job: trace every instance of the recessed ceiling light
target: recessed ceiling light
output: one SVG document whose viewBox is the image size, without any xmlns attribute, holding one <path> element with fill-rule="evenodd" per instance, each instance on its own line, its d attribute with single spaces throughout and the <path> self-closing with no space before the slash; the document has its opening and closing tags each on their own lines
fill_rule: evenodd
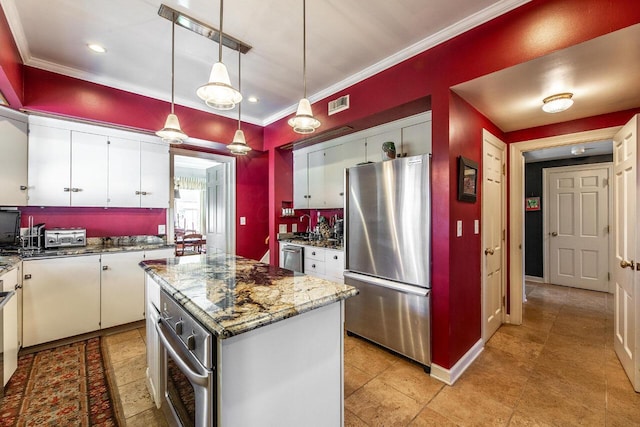
<svg viewBox="0 0 640 427">
<path fill-rule="evenodd" d="M 572 106 L 574 102 L 572 99 L 573 93 L 559 93 L 561 94 L 556 94 L 543 99 L 542 110 L 548 113 L 556 113 L 561 112 L 566 110 Z"/>
<path fill-rule="evenodd" d="M 87 47 L 94 52 L 99 53 L 106 53 L 106 48 L 98 44 L 89 43 L 91 44 L 87 44 Z"/>
<path fill-rule="evenodd" d="M 260 99 L 255 96 L 251 96 L 247 98 L 248 102 L 253 103 L 258 103 Z"/>
</svg>

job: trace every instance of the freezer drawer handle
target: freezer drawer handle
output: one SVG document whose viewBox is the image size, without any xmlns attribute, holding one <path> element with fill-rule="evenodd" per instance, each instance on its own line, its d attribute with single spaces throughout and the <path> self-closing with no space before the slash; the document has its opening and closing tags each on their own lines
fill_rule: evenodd
<svg viewBox="0 0 640 427">
<path fill-rule="evenodd" d="M 370 284 L 388 288 L 403 292 L 420 296 L 428 296 L 430 293 L 430 289 L 417 286 L 394 282 L 386 279 L 378 278 L 356 273 L 345 271 L 344 274 L 345 279 L 350 278 Z"/>
</svg>

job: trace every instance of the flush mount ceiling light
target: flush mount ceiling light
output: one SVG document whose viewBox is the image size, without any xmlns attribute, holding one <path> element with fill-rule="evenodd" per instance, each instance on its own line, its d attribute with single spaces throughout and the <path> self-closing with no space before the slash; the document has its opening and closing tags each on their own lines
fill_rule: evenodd
<svg viewBox="0 0 640 427">
<path fill-rule="evenodd" d="M 229 110 L 234 108 L 236 104 L 242 102 L 242 94 L 231 86 L 229 75 L 226 67 L 222 61 L 222 40 L 219 41 L 219 61 L 213 65 L 208 83 L 198 88 L 197 93 L 198 97 L 205 101 L 207 105 L 215 109 L 222 110 Z M 220 34 L 223 34 L 223 0 L 220 0 Z"/>
<path fill-rule="evenodd" d="M 293 127 L 294 132 L 302 134 L 306 134 L 313 133 L 320 125 L 320 121 L 313 117 L 311 105 L 307 98 L 306 81 L 306 0 L 303 0 L 303 76 L 304 96 L 299 102 L 297 109 L 296 114 L 293 118 L 289 119 L 288 124 Z"/>
<path fill-rule="evenodd" d="M 252 149 L 246 142 L 244 134 L 241 128 L 241 104 L 238 104 L 238 128 L 235 133 L 234 137 L 231 143 L 227 147 L 233 155 L 246 155 Z M 238 58 L 238 70 L 239 90 L 241 90 L 241 54 L 239 51 Z"/>
<path fill-rule="evenodd" d="M 172 43 L 171 66 L 171 112 L 168 116 L 165 123 L 164 128 L 156 132 L 156 135 L 160 137 L 165 142 L 172 144 L 180 144 L 189 137 L 181 130 L 178 118 L 174 112 L 174 73 L 175 51 L 175 21 L 172 22 Z"/>
<path fill-rule="evenodd" d="M 107 49 L 102 46 L 98 44 L 95 44 L 91 43 L 86 46 L 92 51 L 98 53 L 106 53 Z"/>
<path fill-rule="evenodd" d="M 253 103 L 257 103 L 259 102 L 259 98 L 255 96 L 249 96 L 247 100 L 249 101 L 247 102 Z"/>
<path fill-rule="evenodd" d="M 586 149 L 585 147 L 581 146 L 576 146 L 571 148 L 571 154 L 574 155 L 581 155 L 585 153 Z"/>
<path fill-rule="evenodd" d="M 574 102 L 572 99 L 573 93 L 559 93 L 561 94 L 556 94 L 543 99 L 542 110 L 548 113 L 556 113 L 561 112 L 566 110 L 572 106 Z"/>
</svg>

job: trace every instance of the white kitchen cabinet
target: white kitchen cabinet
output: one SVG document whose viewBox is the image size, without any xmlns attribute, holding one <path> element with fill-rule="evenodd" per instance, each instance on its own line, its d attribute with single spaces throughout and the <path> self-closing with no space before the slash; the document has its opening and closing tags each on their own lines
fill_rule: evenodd
<svg viewBox="0 0 640 427">
<path fill-rule="evenodd" d="M 325 150 L 320 150 L 308 153 L 307 161 L 308 165 L 307 173 L 308 175 L 308 208 L 319 208 L 323 207 L 324 190 L 323 188 L 325 176 Z"/>
<path fill-rule="evenodd" d="M 70 206 L 70 181 L 71 159 L 70 130 L 33 124 L 29 125 L 28 160 L 28 204 L 34 206 Z"/>
<path fill-rule="evenodd" d="M 0 115 L 0 152 L 3 154 L 0 157 L 0 181 L 2 184 L 0 187 L 0 205 L 5 206 L 25 206 L 27 203 L 27 188 L 28 184 L 27 173 L 28 162 L 27 160 L 28 146 L 27 125 L 26 116 L 16 113 L 10 112 L 3 112 L 8 115 Z M 12 117 L 7 117 L 10 113 Z"/>
<path fill-rule="evenodd" d="M 32 259 L 23 261 L 23 346 L 27 347 L 100 329 L 100 255 L 91 255 L 45 259 Z"/>
<path fill-rule="evenodd" d="M 304 270 L 305 274 L 316 277 L 335 282 L 344 283 L 344 252 L 341 250 L 317 247 L 315 246 L 304 245 Z"/>
<path fill-rule="evenodd" d="M 141 196 L 140 203 L 140 207 L 147 208 L 169 208 L 169 192 L 170 188 L 169 173 L 169 147 L 165 144 L 157 144 L 142 141 L 140 148 L 140 192 Z"/>
<path fill-rule="evenodd" d="M 333 281 L 337 282 L 344 283 L 344 252 L 341 250 L 325 249 L 325 274 L 327 279 Z"/>
<path fill-rule="evenodd" d="M 368 157 L 367 161 L 378 162 L 384 160 L 383 155 L 382 146 L 384 142 L 390 141 L 394 142 L 397 154 L 399 150 L 402 136 L 401 128 L 395 128 L 367 137 L 366 140 L 368 153 Z"/>
<path fill-rule="evenodd" d="M 338 145 L 315 151 L 308 153 L 308 207 L 320 209 L 333 208 L 339 208 L 343 207 L 343 169 L 342 146 Z"/>
<path fill-rule="evenodd" d="M 296 209 L 307 209 L 309 206 L 308 194 L 309 196 L 308 181 L 308 169 L 307 158 L 308 152 L 304 150 L 293 151 L 293 207 Z"/>
<path fill-rule="evenodd" d="M 3 326 L 3 348 L 1 349 L 3 353 L 3 374 L 4 382 L 3 387 L 7 383 L 17 368 L 17 364 L 19 347 L 19 340 L 18 333 L 19 329 L 18 320 L 18 300 L 17 295 L 14 295 L 5 305 L 3 309 L 0 313 L 3 317 L 2 328 Z M 0 290 L 5 292 L 18 290 L 18 269 L 16 268 L 7 272 L 0 276 Z"/>
<path fill-rule="evenodd" d="M 402 134 L 401 145 L 400 147 L 396 146 L 397 153 L 402 155 L 402 157 L 419 155 L 424 154 L 431 153 L 432 122 L 430 120 L 401 128 Z"/>
<path fill-rule="evenodd" d="M 160 292 L 160 287 L 154 280 L 145 274 L 146 300 L 147 307 L 146 329 L 147 371 L 146 369 L 147 385 L 150 393 L 156 406 L 160 409 L 161 401 L 161 387 L 160 344 L 158 335 L 155 326 L 159 320 Z"/>
<path fill-rule="evenodd" d="M 367 143 L 365 138 L 359 138 L 354 140 L 345 142 L 342 149 L 343 153 L 343 165 L 345 169 L 348 168 L 353 167 L 359 164 L 367 161 Z"/>
<path fill-rule="evenodd" d="M 103 329 L 144 319 L 145 310 L 144 293 L 144 272 L 138 264 L 144 259 L 144 252 L 140 251 L 127 252 L 105 253 L 101 254 L 101 290 L 100 294 L 101 316 L 100 327 Z"/>
<path fill-rule="evenodd" d="M 107 205 L 108 163 L 108 143 L 107 136 L 88 133 L 71 131 L 71 158 L 70 181 L 71 195 L 70 206 L 102 207 Z"/>
</svg>

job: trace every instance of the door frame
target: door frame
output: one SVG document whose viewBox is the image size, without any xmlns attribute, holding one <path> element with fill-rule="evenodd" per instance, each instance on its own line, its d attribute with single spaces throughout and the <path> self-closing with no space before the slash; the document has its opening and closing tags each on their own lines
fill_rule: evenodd
<svg viewBox="0 0 640 427">
<path fill-rule="evenodd" d="M 548 175 L 555 172 L 569 172 L 599 169 L 607 169 L 608 174 L 607 181 L 607 201 L 608 223 L 609 230 L 607 236 L 607 261 L 609 273 L 612 265 L 613 260 L 612 256 L 613 252 L 612 225 L 613 217 L 613 184 L 612 180 L 613 172 L 613 162 L 603 162 L 599 163 L 593 163 L 547 168 L 543 168 L 543 182 L 542 201 L 549 200 Z M 549 269 L 550 243 L 548 226 L 549 222 L 549 203 L 543 203 L 543 270 L 543 279 L 544 283 L 549 283 L 550 272 Z M 607 293 L 613 293 L 614 289 L 613 282 L 609 276 L 607 288 Z"/>
<path fill-rule="evenodd" d="M 226 163 L 226 178 L 229 190 L 226 195 L 226 228 L 228 233 L 227 246 L 227 253 L 232 254 L 236 254 L 236 158 L 228 156 L 184 149 L 173 146 L 170 149 L 170 206 L 167 212 L 167 243 L 173 243 L 174 235 L 173 217 L 174 203 L 174 193 L 173 189 L 174 177 L 174 155 L 202 158 L 215 161 L 219 163 Z"/>
<path fill-rule="evenodd" d="M 509 226 L 509 288 L 510 294 L 509 309 L 509 322 L 513 324 L 522 324 L 522 318 L 524 295 L 524 206 L 524 152 L 547 148 L 563 146 L 608 139 L 612 138 L 623 126 L 616 126 L 607 128 L 530 140 L 509 144 Z"/>
<path fill-rule="evenodd" d="M 482 318 L 481 327 L 481 332 L 482 340 L 486 343 L 490 337 L 486 337 L 486 321 L 487 317 L 485 311 L 486 268 L 486 256 L 483 252 L 487 246 L 485 239 L 484 226 L 484 219 L 481 223 L 481 278 L 481 302 L 482 306 L 481 311 Z M 490 143 L 503 151 L 503 164 L 505 168 L 508 160 L 508 155 L 507 144 L 485 129 L 483 129 L 482 150 L 483 169 L 481 194 L 483 195 L 482 200 L 481 212 L 484 212 L 485 195 L 484 158 L 485 154 L 484 147 L 485 142 Z M 502 201 L 500 211 L 502 228 L 506 233 L 507 205 L 507 176 L 504 172 L 501 187 L 501 197 Z M 506 239 L 502 241 L 501 266 L 501 296 L 504 300 L 506 293 L 507 242 Z M 502 316 L 501 323 L 508 322 L 508 316 L 506 313 L 506 303 L 502 308 Z"/>
</svg>

